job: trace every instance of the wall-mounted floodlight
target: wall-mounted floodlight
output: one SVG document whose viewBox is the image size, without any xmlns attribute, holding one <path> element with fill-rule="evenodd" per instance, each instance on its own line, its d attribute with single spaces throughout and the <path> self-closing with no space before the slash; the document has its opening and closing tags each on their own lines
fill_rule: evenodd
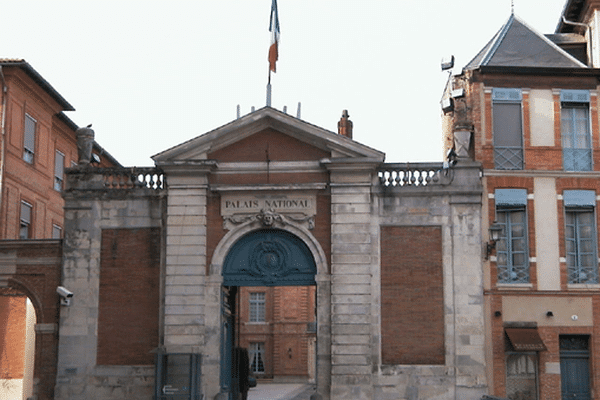
<svg viewBox="0 0 600 400">
<path fill-rule="evenodd" d="M 446 98 L 442 100 L 441 103 L 442 110 L 444 114 L 450 112 L 454 110 L 454 103 L 452 98 Z"/>
<path fill-rule="evenodd" d="M 456 89 L 452 90 L 451 95 L 452 98 L 457 98 L 464 97 L 465 93 L 463 88 L 458 88 L 460 89 Z"/>
<path fill-rule="evenodd" d="M 441 65 L 442 72 L 453 68 L 454 66 L 454 57 L 452 54 L 451 56 L 442 58 Z"/>
</svg>

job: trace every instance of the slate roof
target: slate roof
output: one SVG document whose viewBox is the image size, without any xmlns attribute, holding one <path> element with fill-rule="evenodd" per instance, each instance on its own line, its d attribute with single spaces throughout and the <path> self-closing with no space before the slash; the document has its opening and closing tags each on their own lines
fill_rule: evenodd
<svg viewBox="0 0 600 400">
<path fill-rule="evenodd" d="M 467 65 L 464 69 L 475 69 L 486 66 L 495 67 L 518 67 L 541 68 L 589 68 L 576 59 L 546 37 L 536 31 L 514 14 L 511 14 L 508 20 L 491 40 Z"/>
</svg>

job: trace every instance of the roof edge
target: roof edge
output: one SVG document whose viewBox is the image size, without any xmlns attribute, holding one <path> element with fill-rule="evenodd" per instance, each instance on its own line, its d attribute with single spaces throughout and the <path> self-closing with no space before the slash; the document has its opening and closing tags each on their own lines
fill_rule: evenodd
<svg viewBox="0 0 600 400">
<path fill-rule="evenodd" d="M 29 63 L 22 59 L 8 60 L 10 59 L 0 59 L 0 67 L 17 67 L 21 69 L 54 99 L 58 102 L 61 107 L 63 107 L 63 111 L 75 111 L 75 109 L 48 81 L 44 79 L 42 75 L 37 72 Z"/>
</svg>

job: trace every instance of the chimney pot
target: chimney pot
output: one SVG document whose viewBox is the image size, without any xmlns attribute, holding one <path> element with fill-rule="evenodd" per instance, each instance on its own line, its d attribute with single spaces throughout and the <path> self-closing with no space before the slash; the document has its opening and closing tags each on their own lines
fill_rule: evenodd
<svg viewBox="0 0 600 400">
<path fill-rule="evenodd" d="M 342 116 L 339 122 L 338 123 L 338 134 L 345 136 L 351 139 L 352 139 L 353 128 L 353 124 L 351 120 L 349 119 L 349 115 L 347 110 L 343 110 Z"/>
</svg>

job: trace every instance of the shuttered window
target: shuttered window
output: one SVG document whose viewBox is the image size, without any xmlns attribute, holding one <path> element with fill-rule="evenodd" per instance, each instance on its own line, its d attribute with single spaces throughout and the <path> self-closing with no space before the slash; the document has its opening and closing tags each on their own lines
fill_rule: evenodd
<svg viewBox="0 0 600 400">
<path fill-rule="evenodd" d="M 59 151 L 55 151 L 55 156 L 54 189 L 61 192 L 63 188 L 64 172 L 65 155 Z"/>
<path fill-rule="evenodd" d="M 32 205 L 24 201 L 21 202 L 20 219 L 20 226 L 19 239 L 27 239 L 31 238 L 31 227 L 32 209 Z"/>
<path fill-rule="evenodd" d="M 29 114 L 25 114 L 24 142 L 23 159 L 29 163 L 33 163 L 34 159 L 35 149 L 35 138 L 36 126 L 37 122 Z"/>
<path fill-rule="evenodd" d="M 522 132 L 522 120 L 521 101 L 522 95 L 519 89 L 494 88 L 492 95 L 493 103 L 493 122 L 494 154 L 495 168 L 505 170 L 523 169 L 524 162 Z"/>
</svg>

